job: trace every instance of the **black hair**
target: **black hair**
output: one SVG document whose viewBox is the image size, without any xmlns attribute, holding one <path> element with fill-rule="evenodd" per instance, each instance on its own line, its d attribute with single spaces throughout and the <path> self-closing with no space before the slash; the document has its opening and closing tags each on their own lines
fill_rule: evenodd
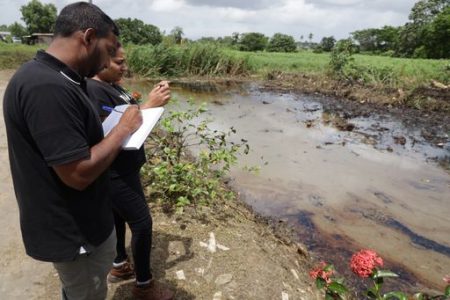
<svg viewBox="0 0 450 300">
<path fill-rule="evenodd" d="M 97 36 L 102 38 L 107 36 L 111 30 L 117 37 L 119 34 L 119 29 L 112 19 L 99 8 L 96 5 L 85 2 L 76 2 L 63 8 L 57 18 L 55 26 L 54 35 L 56 36 L 67 37 L 78 31 L 83 31 L 89 28 L 95 29 Z"/>
</svg>

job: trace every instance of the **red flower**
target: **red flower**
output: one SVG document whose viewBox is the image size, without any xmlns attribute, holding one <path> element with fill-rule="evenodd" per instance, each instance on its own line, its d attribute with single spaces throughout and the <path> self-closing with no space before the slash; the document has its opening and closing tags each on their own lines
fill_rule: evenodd
<svg viewBox="0 0 450 300">
<path fill-rule="evenodd" d="M 443 282 L 447 282 L 445 283 L 450 284 L 450 275 L 446 275 L 447 276 L 444 276 L 443 280 L 445 281 Z"/>
<path fill-rule="evenodd" d="M 377 253 L 371 250 L 362 250 L 352 255 L 350 263 L 350 267 L 353 272 L 360 277 L 365 278 L 369 277 L 373 272 L 374 269 L 378 266 L 383 266 L 383 262 L 382 258 L 377 255 Z"/>
<path fill-rule="evenodd" d="M 331 269 L 326 271 L 324 270 L 327 266 L 327 264 L 326 263 L 322 261 L 319 265 L 312 269 L 309 274 L 311 278 L 315 279 L 320 278 L 321 278 L 327 282 L 327 284 L 331 283 L 331 279 L 330 278 L 333 273 L 333 270 Z"/>
<path fill-rule="evenodd" d="M 140 100 L 140 99 L 142 96 L 139 92 L 135 91 L 133 92 L 132 93 L 132 97 L 136 100 Z"/>
</svg>

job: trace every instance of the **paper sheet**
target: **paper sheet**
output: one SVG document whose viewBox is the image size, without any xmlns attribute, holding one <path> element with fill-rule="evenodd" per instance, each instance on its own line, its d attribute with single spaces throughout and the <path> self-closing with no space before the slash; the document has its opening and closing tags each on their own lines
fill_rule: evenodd
<svg viewBox="0 0 450 300">
<path fill-rule="evenodd" d="M 125 140 L 122 146 L 123 150 L 136 150 L 140 148 L 143 144 L 145 140 L 161 116 L 164 110 L 164 107 L 153 108 L 145 109 L 141 110 L 143 122 L 139 129 L 133 133 L 130 137 Z M 103 127 L 104 136 L 107 136 L 112 129 L 116 126 L 122 116 L 123 113 L 129 105 L 121 105 L 114 107 L 114 109 L 104 121 L 102 125 Z"/>
</svg>

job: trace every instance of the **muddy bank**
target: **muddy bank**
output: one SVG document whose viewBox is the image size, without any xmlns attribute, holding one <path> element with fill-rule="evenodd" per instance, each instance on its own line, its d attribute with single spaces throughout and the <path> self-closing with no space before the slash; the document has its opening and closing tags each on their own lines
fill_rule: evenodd
<svg viewBox="0 0 450 300">
<path fill-rule="evenodd" d="M 435 81 L 431 81 L 416 88 L 412 88 L 408 90 L 401 88 L 396 89 L 381 85 L 375 86 L 363 85 L 357 82 L 339 81 L 320 75 L 293 74 L 278 72 L 274 72 L 267 75 L 268 79 L 265 83 L 266 87 L 272 89 L 296 91 L 307 93 L 318 93 L 336 98 L 349 100 L 363 104 L 370 103 L 392 107 L 408 107 L 423 111 L 432 111 L 450 114 L 450 87 Z"/>
<path fill-rule="evenodd" d="M 308 272 L 312 260 L 303 246 L 290 242 L 288 226 L 270 226 L 272 221 L 258 218 L 243 205 L 236 202 L 215 203 L 212 207 L 196 209 L 188 208 L 180 215 L 164 212 L 160 205 L 150 204 L 154 221 L 154 231 L 152 264 L 154 275 L 176 290 L 176 299 L 308 299 L 322 299 L 313 286 L 313 282 L 309 279 Z M 131 299 L 130 290 L 133 283 L 129 282 L 111 286 L 111 299 Z"/>
</svg>

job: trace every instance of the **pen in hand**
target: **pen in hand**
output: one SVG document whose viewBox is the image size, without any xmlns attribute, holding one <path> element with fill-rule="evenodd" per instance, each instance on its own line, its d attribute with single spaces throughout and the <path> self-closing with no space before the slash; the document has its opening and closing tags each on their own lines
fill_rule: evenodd
<svg viewBox="0 0 450 300">
<path fill-rule="evenodd" d="M 115 108 L 109 106 L 103 105 L 102 108 L 102 110 L 109 112 L 110 112 L 110 113 L 114 111 L 122 114 L 124 112 L 115 109 Z"/>
</svg>

